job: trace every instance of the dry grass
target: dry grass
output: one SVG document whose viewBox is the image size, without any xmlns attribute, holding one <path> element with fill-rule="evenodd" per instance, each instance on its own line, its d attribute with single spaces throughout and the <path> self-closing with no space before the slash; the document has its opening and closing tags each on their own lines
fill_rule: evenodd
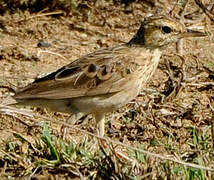
<svg viewBox="0 0 214 180">
<path fill-rule="evenodd" d="M 193 40 L 189 39 L 184 42 L 184 55 L 176 55 L 175 46 L 171 46 L 165 51 L 158 69 L 148 87 L 133 101 L 121 109 L 108 115 L 106 125 L 107 129 L 108 145 L 105 150 L 98 146 L 96 136 L 91 136 L 90 132 L 96 134 L 95 124 L 90 116 L 85 118 L 83 123 L 66 129 L 70 131 L 64 137 L 64 122 L 68 115 L 37 108 L 28 107 L 15 109 L 0 105 L 0 179 L 81 179 L 192 179 L 213 179 L 214 160 L 212 135 L 213 127 L 214 100 L 213 87 L 214 81 L 213 30 L 214 26 L 206 16 L 198 21 L 203 14 L 193 1 L 189 1 L 185 10 L 184 17 L 188 19 L 188 23 L 193 22 L 193 26 L 203 27 L 209 34 L 208 38 Z M 99 48 L 111 46 L 123 42 L 127 42 L 136 31 L 145 15 L 149 13 L 164 13 L 173 9 L 173 1 L 165 8 L 161 8 L 161 1 L 153 1 L 158 3 L 153 8 L 152 3 L 135 2 L 126 6 L 118 1 L 99 1 L 95 4 L 90 2 L 83 4 L 79 0 L 76 9 L 65 16 L 59 11 L 32 13 L 28 11 L 16 11 L 12 13 L 5 13 L 0 19 L 1 34 L 0 52 L 0 83 L 2 87 L 7 86 L 13 88 L 23 86 L 31 82 L 38 76 L 42 76 L 83 55 Z M 0 88 L 0 104 L 12 94 L 6 89 Z M 174 12 L 178 12 L 175 8 Z"/>
</svg>

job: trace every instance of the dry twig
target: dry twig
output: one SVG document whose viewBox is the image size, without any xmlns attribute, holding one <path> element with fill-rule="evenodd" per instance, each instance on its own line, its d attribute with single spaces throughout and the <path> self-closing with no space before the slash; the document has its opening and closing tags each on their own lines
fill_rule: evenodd
<svg viewBox="0 0 214 180">
<path fill-rule="evenodd" d="M 212 22 L 214 22 L 214 14 L 210 13 L 212 12 L 206 8 L 200 0 L 195 0 L 195 2 L 203 11 Z M 214 7 L 214 4 L 213 5 Z"/>
</svg>

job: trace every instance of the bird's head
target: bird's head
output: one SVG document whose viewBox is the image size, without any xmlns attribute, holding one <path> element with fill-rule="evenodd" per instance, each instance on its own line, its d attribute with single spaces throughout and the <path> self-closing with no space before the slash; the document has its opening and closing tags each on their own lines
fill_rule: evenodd
<svg viewBox="0 0 214 180">
<path fill-rule="evenodd" d="M 143 22 L 140 28 L 137 33 L 129 43 L 130 44 L 136 44 L 144 46 L 150 48 L 154 48 L 163 47 L 169 44 L 177 41 L 182 38 L 189 37 L 199 37 L 206 36 L 206 34 L 201 32 L 189 30 L 190 29 L 185 28 L 185 26 L 178 22 L 169 18 L 163 17 L 157 17 L 151 16 L 153 17 L 146 18 Z"/>
</svg>

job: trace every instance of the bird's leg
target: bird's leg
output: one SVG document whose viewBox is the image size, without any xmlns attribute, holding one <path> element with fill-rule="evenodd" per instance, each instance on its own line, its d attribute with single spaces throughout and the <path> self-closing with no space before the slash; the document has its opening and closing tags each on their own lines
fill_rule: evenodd
<svg viewBox="0 0 214 180">
<path fill-rule="evenodd" d="M 77 113 L 75 113 L 68 117 L 70 118 L 66 119 L 66 123 L 68 123 L 72 125 L 73 125 L 86 114 L 79 112 Z M 69 130 L 63 125 L 61 129 L 63 135 L 63 139 L 65 139 L 65 137 L 70 133 L 66 132 Z"/>
<path fill-rule="evenodd" d="M 66 121 L 68 123 L 74 125 L 78 120 L 82 118 L 85 114 L 81 112 L 79 112 L 74 114 L 73 114 L 70 116 L 69 117 Z"/>
<path fill-rule="evenodd" d="M 95 115 L 95 119 L 98 126 L 98 135 L 102 137 L 104 136 L 105 132 L 105 117 L 103 113 L 96 113 Z"/>
<path fill-rule="evenodd" d="M 105 115 L 102 113 L 97 113 L 95 114 L 95 118 L 98 128 L 98 134 L 100 137 L 104 137 L 105 131 Z M 107 147 L 106 143 L 104 139 L 100 139 L 100 141 L 98 141 L 103 148 L 106 148 Z"/>
</svg>

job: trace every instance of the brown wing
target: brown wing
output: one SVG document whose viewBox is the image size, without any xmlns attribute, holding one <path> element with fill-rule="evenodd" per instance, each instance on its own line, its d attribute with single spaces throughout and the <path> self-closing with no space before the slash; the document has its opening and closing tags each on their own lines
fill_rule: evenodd
<svg viewBox="0 0 214 180">
<path fill-rule="evenodd" d="M 87 55 L 56 71 L 44 77 L 37 80 L 30 85 L 18 91 L 14 97 L 16 99 L 33 99 L 37 98 L 56 99 L 72 98 L 76 97 L 87 96 L 92 96 L 104 94 L 112 93 L 120 91 L 125 88 L 131 77 L 136 71 L 140 66 L 134 61 L 134 54 L 130 53 L 130 48 L 126 45 L 121 45 L 116 47 L 99 50 Z"/>
</svg>

